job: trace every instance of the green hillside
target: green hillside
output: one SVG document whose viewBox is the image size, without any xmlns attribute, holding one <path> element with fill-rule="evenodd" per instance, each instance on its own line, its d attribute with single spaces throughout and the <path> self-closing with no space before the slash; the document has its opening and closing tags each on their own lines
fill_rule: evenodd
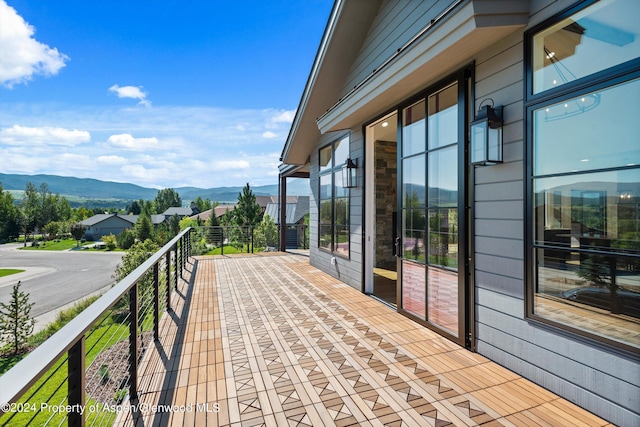
<svg viewBox="0 0 640 427">
<path fill-rule="evenodd" d="M 159 189 L 141 187 L 135 184 L 112 182 L 86 178 L 65 177 L 53 175 L 25 175 L 0 173 L 0 182 L 5 190 L 10 191 L 16 200 L 21 200 L 27 182 L 31 182 L 38 188 L 42 182 L 46 183 L 53 194 L 57 193 L 68 199 L 72 206 L 82 205 L 124 207 L 133 200 L 153 200 Z M 185 203 L 195 199 L 199 196 L 204 199 L 221 202 L 235 202 L 243 187 L 219 187 L 206 189 L 193 187 L 174 188 Z M 310 195 L 308 179 L 291 180 L 287 187 L 288 195 Z M 267 185 L 263 186 L 251 187 L 254 195 L 278 195 L 278 185 Z"/>
</svg>

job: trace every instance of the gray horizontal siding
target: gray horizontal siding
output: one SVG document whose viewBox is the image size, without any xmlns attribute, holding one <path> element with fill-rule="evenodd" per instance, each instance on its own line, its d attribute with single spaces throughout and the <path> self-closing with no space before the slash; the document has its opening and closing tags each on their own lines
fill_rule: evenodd
<svg viewBox="0 0 640 427">
<path fill-rule="evenodd" d="M 310 263 L 315 267 L 329 274 L 359 291 L 362 287 L 362 236 L 363 188 L 361 184 L 357 187 L 350 190 L 350 254 L 349 258 L 340 257 L 319 248 L 318 243 L 318 193 L 319 189 L 318 168 L 319 161 L 318 159 L 319 149 L 340 137 L 344 136 L 343 132 L 324 134 L 318 141 L 315 149 L 310 157 L 310 183 L 311 187 L 310 208 L 310 222 L 311 226 L 310 233 Z M 359 160 L 359 178 L 361 183 L 363 171 L 361 165 L 363 154 L 363 141 L 361 129 L 354 129 L 350 134 L 350 156 Z M 330 263 L 335 256 L 335 264 Z"/>
<path fill-rule="evenodd" d="M 626 358 L 617 358 L 615 363 L 611 363 L 612 359 L 609 352 L 600 350 L 577 339 L 573 339 L 563 334 L 554 333 L 519 319 L 520 314 L 518 308 L 522 309 L 521 300 L 479 289 L 477 293 L 478 304 L 478 351 L 482 354 L 583 407 L 588 407 L 615 422 L 619 415 L 623 413 L 626 420 L 620 425 L 634 425 L 629 423 L 633 416 L 632 412 L 640 405 L 637 379 L 633 379 L 633 372 L 637 372 L 637 362 Z M 612 417 L 612 413 L 620 413 Z"/>
<path fill-rule="evenodd" d="M 451 0 L 428 1 L 418 0 L 407 0 L 399 1 L 391 0 L 383 3 L 373 23 L 347 78 L 342 96 L 369 75 L 395 53 L 401 47 L 430 23 L 435 18 L 454 2 Z"/>
</svg>

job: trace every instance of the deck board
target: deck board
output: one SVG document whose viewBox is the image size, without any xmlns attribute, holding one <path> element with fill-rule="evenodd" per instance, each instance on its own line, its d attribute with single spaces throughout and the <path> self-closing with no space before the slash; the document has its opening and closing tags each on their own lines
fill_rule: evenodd
<svg viewBox="0 0 640 427">
<path fill-rule="evenodd" d="M 151 404 L 167 403 L 192 409 L 168 413 L 144 413 L 144 425 L 233 426 L 330 425 L 397 426 L 534 425 L 564 426 L 568 424 L 602 426 L 608 423 L 477 354 L 470 352 L 309 265 L 307 257 L 287 253 L 266 256 L 204 257 L 192 259 L 173 303 L 173 313 L 162 318 L 161 346 L 150 347 L 140 365 L 141 402 Z M 121 413 L 115 425 L 135 425 L 132 413 Z"/>
</svg>

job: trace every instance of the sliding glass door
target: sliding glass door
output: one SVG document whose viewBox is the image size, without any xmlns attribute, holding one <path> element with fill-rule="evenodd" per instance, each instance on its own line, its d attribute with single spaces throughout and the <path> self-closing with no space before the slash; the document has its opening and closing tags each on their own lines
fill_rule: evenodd
<svg viewBox="0 0 640 427">
<path fill-rule="evenodd" d="M 459 268 L 464 259 L 459 248 L 461 232 L 467 229 L 460 221 L 466 221 L 464 193 L 467 173 L 460 173 L 465 164 L 465 128 L 466 80 L 462 77 L 429 92 L 422 98 L 401 110 L 400 173 L 399 205 L 401 214 L 400 234 L 401 248 L 399 261 L 400 279 L 400 310 L 463 344 L 465 327 L 465 279 L 464 268 Z"/>
</svg>

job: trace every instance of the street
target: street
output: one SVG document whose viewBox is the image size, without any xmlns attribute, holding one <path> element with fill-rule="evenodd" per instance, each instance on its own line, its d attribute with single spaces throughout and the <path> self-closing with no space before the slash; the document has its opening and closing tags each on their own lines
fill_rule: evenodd
<svg viewBox="0 0 640 427">
<path fill-rule="evenodd" d="M 0 278 L 0 301 L 5 303 L 10 300 L 12 288 L 20 279 L 22 283 L 21 290 L 30 294 L 30 302 L 35 303 L 30 314 L 38 320 L 36 330 L 40 329 L 47 323 L 54 320 L 58 310 L 76 301 L 97 293 L 102 293 L 110 288 L 114 281 L 112 277 L 118 264 L 125 252 L 54 251 L 30 251 L 18 250 L 19 244 L 5 244 L 0 246 L 0 268 L 13 268 L 26 270 L 25 272 Z"/>
</svg>

